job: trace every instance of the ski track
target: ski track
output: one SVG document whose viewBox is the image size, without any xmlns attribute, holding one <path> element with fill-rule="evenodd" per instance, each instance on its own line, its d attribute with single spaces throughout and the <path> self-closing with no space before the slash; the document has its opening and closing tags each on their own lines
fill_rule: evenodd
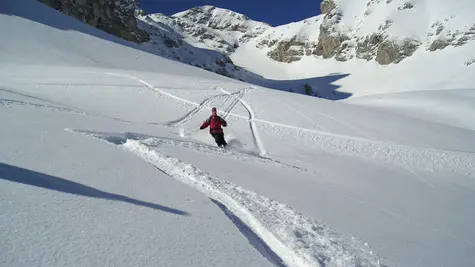
<svg viewBox="0 0 475 267">
<path fill-rule="evenodd" d="M 0 107 L 22 106 L 24 106 L 34 108 L 40 108 L 47 109 L 55 111 L 62 113 L 71 113 L 81 115 L 88 115 L 88 113 L 86 112 L 58 106 L 46 105 L 34 103 L 23 101 L 7 99 L 0 98 Z"/>
<path fill-rule="evenodd" d="M 206 107 L 207 104 L 213 100 L 221 98 L 225 98 L 226 101 L 229 97 L 229 94 L 221 94 L 217 95 L 214 95 L 210 97 L 206 98 L 197 106 L 180 118 L 176 120 L 164 123 L 166 124 L 164 125 L 171 127 L 175 127 L 180 125 L 190 120 L 195 115 L 204 107 Z M 225 110 L 225 112 L 229 110 L 229 111 L 233 109 L 237 102 L 237 101 L 233 102 L 232 102 L 230 106 Z M 232 94 L 231 95 L 231 96 L 238 95 L 242 95 L 242 91 L 239 91 Z"/>
<path fill-rule="evenodd" d="M 0 91 L 1 91 L 12 94 L 24 97 L 29 98 L 36 100 L 38 100 L 42 102 L 48 103 L 59 106 L 62 106 L 62 104 L 58 103 L 42 98 L 26 94 L 18 92 L 15 91 L 5 87 L 0 87 Z"/>
<path fill-rule="evenodd" d="M 214 155 L 231 157 L 237 160 L 245 162 L 272 164 L 276 166 L 298 170 L 306 172 L 309 171 L 302 167 L 286 163 L 272 158 L 259 156 L 255 152 L 249 151 L 243 151 L 228 149 L 224 149 L 197 142 L 174 139 L 169 138 L 152 136 L 148 135 L 128 132 L 122 133 L 105 133 L 90 131 L 64 129 L 69 132 L 78 133 L 98 138 L 102 138 L 103 135 L 108 135 L 111 140 L 120 139 L 140 140 L 145 145 L 156 148 L 166 146 L 179 147 L 187 149 L 191 149 L 197 152 Z"/>
<path fill-rule="evenodd" d="M 305 118 L 305 119 L 313 124 L 317 127 L 324 131 L 328 132 L 328 130 L 324 127 L 321 125 L 317 123 L 312 119 L 306 115 L 298 109 L 289 104 L 284 101 L 281 101 L 279 100 L 280 103 L 288 107 L 298 113 L 301 117 Z"/>
<path fill-rule="evenodd" d="M 239 116 L 239 117 L 247 119 L 249 122 L 253 137 L 253 142 L 254 140 L 255 145 L 258 149 L 261 156 L 266 157 L 267 153 L 259 136 L 257 130 L 254 120 L 255 120 L 255 116 L 254 112 L 250 106 L 245 102 L 241 98 L 239 100 L 247 110 L 250 116 L 247 118 L 243 116 Z M 137 81 L 143 84 L 151 90 L 167 96 L 174 99 L 199 107 L 200 107 L 200 104 L 181 98 L 155 87 L 147 82 L 140 79 L 136 77 L 129 75 L 113 73 L 108 72 L 107 75 L 110 75 L 122 77 L 126 77 Z M 230 95 L 230 93 L 223 90 L 224 94 Z M 235 116 L 237 115 L 232 114 Z"/>
<path fill-rule="evenodd" d="M 131 123 L 131 121 L 125 120 L 120 118 L 112 117 L 98 113 L 93 113 L 85 111 L 81 109 L 70 107 L 65 106 L 59 103 L 54 102 L 46 99 L 30 95 L 17 92 L 3 88 L 0 88 L 0 91 L 3 91 L 12 94 L 40 101 L 46 103 L 54 104 L 52 105 L 41 104 L 18 100 L 6 99 L 0 99 L 0 106 L 6 107 L 15 105 L 20 106 L 24 106 L 34 108 L 42 108 L 51 110 L 56 111 L 62 113 L 71 113 L 81 115 L 93 116 L 101 118 L 111 119 L 117 121 L 125 123 Z"/>
<path fill-rule="evenodd" d="M 301 136 L 313 142 L 308 144 L 337 154 L 363 158 L 373 161 L 397 165 L 407 169 L 409 172 L 413 173 L 412 168 L 432 172 L 441 171 L 445 171 L 463 174 L 471 177 L 475 177 L 475 155 L 471 153 L 460 152 L 407 146 L 388 143 L 376 142 L 365 140 L 349 139 L 326 135 L 318 135 L 301 133 Z M 427 181 L 422 181 L 432 187 L 434 187 Z M 419 180 L 422 177 L 417 176 Z"/>
<path fill-rule="evenodd" d="M 296 131 L 301 135 L 307 134 L 308 140 L 312 140 L 311 145 L 337 154 L 360 157 L 410 168 L 414 168 L 427 171 L 448 171 L 463 174 L 475 178 L 475 157 L 474 153 L 439 149 L 423 148 L 405 145 L 395 144 L 388 142 L 378 141 L 372 138 L 368 139 L 332 133 L 285 124 L 256 118 L 253 110 L 246 102 L 241 99 L 240 102 L 248 111 L 249 117 L 231 113 L 229 115 L 249 121 L 256 147 L 259 148 L 261 154 L 266 154 L 256 129 L 255 123 L 260 123 L 269 125 L 273 127 Z M 136 77 L 124 74 L 110 73 L 105 74 L 129 78 L 141 83 L 153 91 L 164 95 L 176 100 L 196 106 L 200 106 L 197 103 L 181 98 L 157 88 L 150 84 Z M 283 129 L 277 129 L 277 133 Z M 421 176 L 415 176 L 420 180 Z"/>
<path fill-rule="evenodd" d="M 160 171 L 194 188 L 221 205 L 221 209 L 236 218 L 243 224 L 252 231 L 251 236 L 258 237 L 259 243 L 264 244 L 270 251 L 266 252 L 265 257 L 275 264 L 281 261 L 282 265 L 291 267 L 342 266 L 380 266 L 379 257 L 374 254 L 367 245 L 353 238 L 346 238 L 322 223 L 311 220 L 286 205 L 255 193 L 218 178 L 178 159 L 161 153 L 156 147 L 151 147 L 146 140 L 132 140 L 123 135 L 96 134 L 89 134 L 85 132 L 73 131 L 77 133 L 86 135 L 103 140 L 137 156 L 156 167 Z M 248 240 L 251 235 L 247 235 Z M 264 252 L 258 249 L 260 253 Z"/>
<path fill-rule="evenodd" d="M 232 100 L 231 105 L 229 105 L 227 109 L 225 109 L 223 116 L 224 119 L 226 119 L 237 104 L 245 95 L 247 93 L 247 89 L 246 89 L 239 91 L 241 92 L 237 97 L 233 97 L 233 102 Z M 234 95 L 232 94 L 228 94 L 229 96 Z"/>
<path fill-rule="evenodd" d="M 276 254 L 272 250 L 257 234 L 242 221 L 239 217 L 235 215 L 224 205 L 215 199 L 210 200 L 217 205 L 223 212 L 233 223 L 238 229 L 248 240 L 251 245 L 264 257 L 274 265 L 278 267 L 286 267 L 286 266 L 282 259 Z"/>
<path fill-rule="evenodd" d="M 256 148 L 257 147 L 258 148 L 260 156 L 267 157 L 267 153 L 265 149 L 262 141 L 260 137 L 258 132 L 257 127 L 254 121 L 255 117 L 255 114 L 251 106 L 241 98 L 237 99 L 245 108 L 248 112 L 249 116 L 248 120 L 252 134 L 253 140 Z M 226 94 L 231 95 L 231 94 L 223 89 L 220 90 Z"/>
</svg>

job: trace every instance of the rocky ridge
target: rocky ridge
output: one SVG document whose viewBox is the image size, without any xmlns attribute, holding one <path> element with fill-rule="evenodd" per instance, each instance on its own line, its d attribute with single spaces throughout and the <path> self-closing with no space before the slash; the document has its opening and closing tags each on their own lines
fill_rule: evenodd
<svg viewBox="0 0 475 267">
<path fill-rule="evenodd" d="M 70 16 L 74 17 L 94 27 L 124 39 L 130 41 L 140 43 L 148 41 L 149 37 L 147 33 L 137 27 L 137 21 L 135 17 L 135 11 L 137 8 L 137 2 L 134 0 L 37 0 Z"/>
</svg>

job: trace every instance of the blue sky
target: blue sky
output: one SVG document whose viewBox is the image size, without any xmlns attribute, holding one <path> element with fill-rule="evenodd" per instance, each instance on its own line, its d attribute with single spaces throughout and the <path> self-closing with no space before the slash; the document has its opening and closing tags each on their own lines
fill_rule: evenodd
<svg viewBox="0 0 475 267">
<path fill-rule="evenodd" d="M 265 22 L 275 26 L 302 20 L 320 14 L 320 0 L 232 0 L 139 0 L 140 6 L 147 13 L 161 13 L 169 15 L 197 6 L 208 5 L 216 6 L 232 10 L 236 12 L 244 14 L 254 20 Z"/>
</svg>

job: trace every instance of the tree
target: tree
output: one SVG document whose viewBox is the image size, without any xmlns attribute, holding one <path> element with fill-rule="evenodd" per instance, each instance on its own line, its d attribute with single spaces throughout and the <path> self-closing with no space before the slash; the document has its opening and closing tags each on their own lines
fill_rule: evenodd
<svg viewBox="0 0 475 267">
<path fill-rule="evenodd" d="M 305 83 L 304 88 L 306 94 L 311 96 L 314 95 L 313 89 L 311 85 L 307 84 L 306 85 Z"/>
</svg>

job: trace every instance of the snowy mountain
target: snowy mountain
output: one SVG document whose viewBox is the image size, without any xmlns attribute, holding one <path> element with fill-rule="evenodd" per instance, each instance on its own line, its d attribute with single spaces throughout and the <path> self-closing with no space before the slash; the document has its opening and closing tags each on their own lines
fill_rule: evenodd
<svg viewBox="0 0 475 267">
<path fill-rule="evenodd" d="M 210 6 L 199 7 L 176 14 L 169 18 L 162 15 L 150 15 L 150 17 L 169 25 L 177 32 L 189 39 L 191 43 L 203 43 L 207 48 L 215 49 L 224 53 L 233 53 L 236 48 L 245 43 L 253 43 L 258 50 L 268 49 L 267 55 L 274 60 L 288 63 L 300 60 L 305 56 L 321 56 L 325 58 L 335 57 L 336 60 L 345 61 L 355 58 L 370 60 L 374 59 L 381 64 L 397 63 L 410 56 L 419 48 L 430 51 L 440 50 L 448 47 L 462 46 L 475 40 L 475 20 L 469 11 L 475 8 L 473 1 L 458 1 L 452 4 L 445 1 L 435 1 L 428 4 L 424 1 L 409 2 L 401 0 L 381 1 L 369 0 L 365 3 L 345 0 L 326 0 L 321 5 L 322 15 L 286 25 L 275 27 L 250 20 L 246 16 L 227 10 Z"/>
<path fill-rule="evenodd" d="M 462 64 L 473 48 L 470 43 L 433 52 L 423 50 L 397 64 L 386 66 L 357 59 L 342 62 L 305 57 L 291 65 L 268 58 L 267 51 L 257 51 L 252 37 L 228 56 L 235 62 L 253 60 L 248 66 L 289 80 L 261 77 L 260 81 L 275 85 L 302 83 L 320 84 L 323 88 L 353 91 L 354 95 L 345 101 L 333 101 L 284 92 L 242 82 L 157 55 L 153 44 L 128 42 L 33 0 L 3 0 L 0 6 L 0 163 L 0 266 L 295 266 L 300 267 L 339 266 L 472 266 L 474 261 L 475 225 L 475 126 L 473 67 Z M 213 105 L 229 124 L 224 130 L 229 145 L 226 149 L 218 148 L 207 130 L 200 131 L 199 126 L 208 116 Z M 217 32 L 216 36 L 229 41 L 244 37 L 237 31 L 231 36 Z M 158 34 L 176 34 L 161 23 L 162 28 L 150 40 L 158 40 Z M 257 24 L 246 22 L 238 25 L 259 31 Z M 302 35 L 306 35 L 305 27 L 291 25 Z M 215 20 L 218 29 L 230 20 Z M 451 68 L 442 73 L 441 61 Z M 309 68 L 318 61 L 319 68 Z"/>
<path fill-rule="evenodd" d="M 162 31 L 154 43 L 162 46 L 164 56 L 258 85 L 279 89 L 305 93 L 305 85 L 310 85 L 314 94 L 327 99 L 341 99 L 353 95 L 364 95 L 406 91 L 417 85 L 426 83 L 425 88 L 444 89 L 451 87 L 461 88 L 461 84 L 453 85 L 454 75 L 463 76 L 467 83 L 463 83 L 462 88 L 470 88 L 474 83 L 471 73 L 470 67 L 475 61 L 473 53 L 475 46 L 475 21 L 469 12 L 475 8 L 473 1 L 458 1 L 454 3 L 439 1 L 428 3 L 421 1 L 406 2 L 401 0 L 385 1 L 365 1 L 329 0 L 322 3 L 320 11 L 324 14 L 301 21 L 275 27 L 259 22 L 253 21 L 244 15 L 224 9 L 210 6 L 197 7 L 168 17 L 162 14 L 140 15 L 138 19 Z M 353 84 L 353 79 L 371 81 L 375 71 L 396 74 L 399 80 L 409 80 L 408 84 L 394 86 L 382 92 L 383 86 L 368 86 L 364 89 L 346 85 Z M 343 83 L 333 87 L 312 78 L 337 73 L 341 73 L 342 69 L 351 69 L 351 77 L 345 78 Z M 431 65 L 426 73 L 437 86 L 430 84 L 422 77 L 407 77 L 408 72 L 423 65 Z M 388 68 L 373 65 L 391 64 Z M 400 68 L 407 69 L 402 73 L 398 73 Z M 440 84 L 445 84 L 446 88 L 440 88 Z M 447 72 L 447 63 L 451 66 Z"/>
<path fill-rule="evenodd" d="M 475 2 L 466 0 L 449 2 L 440 0 L 433 1 L 377 0 L 366 1 L 366 6 L 359 2 L 344 0 L 325 0 L 322 4 L 322 10 L 325 15 L 321 26 L 317 50 L 317 54 L 327 58 L 335 56 L 337 60 L 345 61 L 355 57 L 368 60 L 374 59 L 380 64 L 398 63 L 418 50 L 434 51 L 443 49 L 449 46 L 453 47 L 462 46 L 475 40 L 475 22 L 471 10 L 475 10 Z"/>
<path fill-rule="evenodd" d="M 142 49 L 161 56 L 256 85 L 337 100 L 345 99 L 350 97 L 412 91 L 416 88 L 439 90 L 472 88 L 475 84 L 475 79 L 471 73 L 475 59 L 473 52 L 475 48 L 475 21 L 469 12 L 475 8 L 473 1 L 461 0 L 454 3 L 439 1 L 428 3 L 421 1 L 406 2 L 401 0 L 356 2 L 347 0 L 326 0 L 320 6 L 322 14 L 302 21 L 274 27 L 264 23 L 251 20 L 247 16 L 228 10 L 211 6 L 196 7 L 168 17 L 162 14 L 145 14 L 133 0 L 94 3 L 89 0 L 77 3 L 66 0 L 57 1 L 41 0 L 66 14 L 73 16 L 95 27 L 125 39 L 141 43 Z M 385 76 L 399 82 L 387 84 L 387 79 L 373 79 Z M 364 84 L 364 86 L 355 88 L 354 84 Z M 426 69 L 422 74 L 421 67 Z"/>
<path fill-rule="evenodd" d="M 253 38 L 258 36 L 271 26 L 264 23 L 256 22 L 241 14 L 236 13 L 229 10 L 218 8 L 211 6 L 202 6 L 178 13 L 170 17 L 160 14 L 154 14 L 148 15 L 138 10 L 137 17 L 141 23 L 141 27 L 151 35 L 151 49 L 158 49 L 158 53 L 163 56 L 212 71 L 222 75 L 242 80 L 247 80 L 247 77 L 257 77 L 257 75 L 246 71 L 233 63 L 233 61 L 228 56 L 238 48 L 240 44 L 250 41 Z"/>
</svg>

